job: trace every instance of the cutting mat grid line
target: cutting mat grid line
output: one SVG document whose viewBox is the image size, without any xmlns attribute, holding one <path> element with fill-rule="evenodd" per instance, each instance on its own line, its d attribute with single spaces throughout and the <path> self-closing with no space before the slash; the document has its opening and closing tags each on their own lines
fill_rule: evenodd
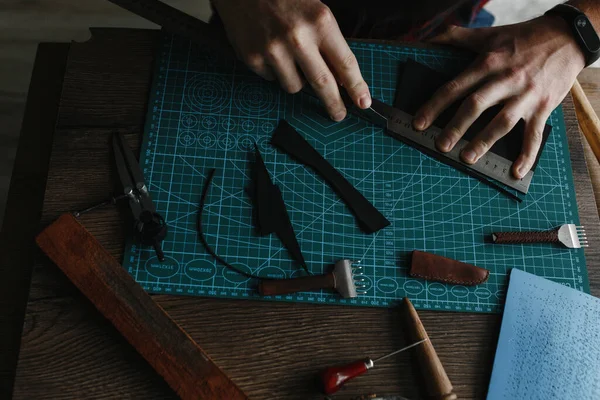
<svg viewBox="0 0 600 400">
<path fill-rule="evenodd" d="M 303 293 L 265 298 L 269 300 L 375 306 L 392 306 L 407 295 L 417 308 L 457 311 L 500 312 L 506 289 L 508 269 L 517 267 L 589 293 L 583 250 L 569 250 L 550 245 L 491 245 L 484 240 L 496 230 L 546 230 L 564 223 L 579 223 L 562 110 L 555 109 L 549 121 L 553 129 L 524 202 L 520 205 L 473 179 L 385 135 L 383 131 L 351 115 L 339 124 L 330 120 L 317 100 L 303 94 L 289 95 L 240 66 L 182 39 L 165 34 L 161 40 L 140 160 L 158 211 L 164 215 L 171 231 L 164 243 L 166 262 L 158 262 L 152 249 L 130 242 L 126 246 L 124 266 L 148 292 L 202 296 L 258 299 L 253 282 L 215 263 L 198 242 L 196 226 L 199 199 L 209 169 L 218 169 L 203 213 L 207 239 L 221 256 L 248 272 L 271 277 L 293 277 L 302 275 L 276 237 L 257 237 L 253 229 L 251 203 L 245 189 L 249 183 L 249 157 L 256 141 L 275 183 L 279 184 L 303 252 L 313 273 L 324 273 L 340 258 L 362 261 L 368 293 L 355 299 L 342 299 L 330 292 Z M 287 120 L 392 222 L 391 226 L 371 235 L 362 234 L 343 202 L 317 175 L 268 144 L 273 131 L 281 117 Z M 398 63 L 408 58 L 448 72 L 461 70 L 470 60 L 463 54 L 429 49 L 350 42 L 374 97 L 391 104 L 394 96 Z M 474 288 L 433 283 L 408 277 L 409 253 L 416 248 L 482 266 L 491 271 L 489 281 Z"/>
</svg>

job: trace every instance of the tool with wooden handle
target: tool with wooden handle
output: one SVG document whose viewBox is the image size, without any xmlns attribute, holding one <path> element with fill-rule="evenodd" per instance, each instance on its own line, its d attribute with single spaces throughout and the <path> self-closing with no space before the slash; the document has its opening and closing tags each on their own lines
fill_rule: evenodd
<svg viewBox="0 0 600 400">
<path fill-rule="evenodd" d="M 276 280 L 262 280 L 259 284 L 258 290 L 261 295 L 265 296 L 286 294 L 304 291 L 309 291 L 325 289 L 335 289 L 343 298 L 352 298 L 365 293 L 359 290 L 364 289 L 364 284 L 362 280 L 362 267 L 358 266 L 353 266 L 353 262 L 347 259 L 336 262 L 332 272 L 322 275 L 315 275 L 297 278 Z"/>
<path fill-rule="evenodd" d="M 347 364 L 327 368 L 320 373 L 320 383 L 323 392 L 328 395 L 335 393 L 347 382 L 365 373 L 370 369 L 374 367 L 375 363 L 405 351 L 424 342 L 429 339 L 424 339 L 417 342 L 378 358 L 374 360 L 370 358 L 363 359 Z"/>
<path fill-rule="evenodd" d="M 575 248 L 588 247 L 589 245 L 585 231 L 583 226 L 577 226 L 573 224 L 564 224 L 556 229 L 545 231 L 530 231 L 508 232 L 496 232 L 492 234 L 492 242 L 498 244 L 516 244 L 539 243 L 559 243 L 568 248 Z"/>
<path fill-rule="evenodd" d="M 36 237 L 37 244 L 46 254 L 146 360 L 182 399 L 216 399 L 240 400 L 248 398 L 216 365 L 190 336 L 169 317 L 166 313 L 80 223 L 70 214 L 64 214 Z"/>
<path fill-rule="evenodd" d="M 578 80 L 575 80 L 571 90 L 577 116 L 581 129 L 598 161 L 600 162 L 600 120 L 589 101 Z"/>
<path fill-rule="evenodd" d="M 414 307 L 408 298 L 404 298 L 402 302 L 404 317 L 404 330 L 408 341 L 414 342 L 427 339 L 422 346 L 416 347 L 414 351 L 422 378 L 426 385 L 425 390 L 428 398 L 436 400 L 454 400 L 458 398 L 453 391 L 453 387 L 435 350 Z"/>
</svg>

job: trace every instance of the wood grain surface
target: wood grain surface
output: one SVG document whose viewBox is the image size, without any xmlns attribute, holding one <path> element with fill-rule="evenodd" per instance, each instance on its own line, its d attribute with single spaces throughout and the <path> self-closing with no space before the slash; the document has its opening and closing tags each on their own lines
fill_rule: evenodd
<svg viewBox="0 0 600 400">
<path fill-rule="evenodd" d="M 191 337 L 181 329 L 126 271 L 122 266 L 81 224 L 71 213 L 65 213 L 40 233 L 36 238 L 36 244 L 61 270 L 98 310 L 121 334 L 169 385 L 183 400 L 195 400 L 205 398 L 243 400 L 248 399 L 214 363 Z"/>
<path fill-rule="evenodd" d="M 400 310 L 182 297 L 160 295 L 153 297 L 191 336 L 251 399 L 322 399 L 315 390 L 314 375 L 324 367 L 366 356 L 376 357 L 404 346 Z M 59 121 L 55 134 L 42 220 L 47 224 L 65 211 L 79 209 L 104 198 L 111 187 L 111 161 L 109 155 L 109 138 L 113 130 L 125 134 L 132 146 L 139 146 L 151 72 L 155 33 L 99 29 L 90 43 L 74 44 L 71 52 Z M 41 257 L 35 265 L 23 334 L 14 395 L 15 399 L 118 398 L 164 399 L 176 396 L 161 379 L 51 262 Z M 459 398 L 484 398 L 487 390 L 501 319 L 500 315 L 431 312 L 421 311 L 419 315 Z M 592 246 L 586 250 L 592 293 L 600 294 L 598 214 L 570 98 L 564 104 L 578 201 L 582 220 L 586 222 Z M 344 399 L 367 393 L 400 394 L 412 399 L 422 397 L 413 365 L 407 355 L 400 355 L 348 384 L 335 398 Z M 124 236 L 119 210 L 109 208 L 82 217 L 83 225 L 118 259 L 122 256 Z"/>
</svg>

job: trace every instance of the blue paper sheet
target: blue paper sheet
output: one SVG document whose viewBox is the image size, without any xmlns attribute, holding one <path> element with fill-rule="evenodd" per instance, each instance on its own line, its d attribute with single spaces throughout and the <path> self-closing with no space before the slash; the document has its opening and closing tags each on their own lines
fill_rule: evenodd
<svg viewBox="0 0 600 400">
<path fill-rule="evenodd" d="M 528 399 L 600 399 L 600 299 L 551 281 L 513 268 L 511 273 L 505 308 L 487 400 Z"/>
</svg>

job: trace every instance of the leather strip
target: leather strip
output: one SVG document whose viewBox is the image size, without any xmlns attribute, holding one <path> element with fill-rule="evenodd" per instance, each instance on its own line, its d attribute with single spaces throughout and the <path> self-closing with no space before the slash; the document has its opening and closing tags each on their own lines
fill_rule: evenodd
<svg viewBox="0 0 600 400">
<path fill-rule="evenodd" d="M 340 172 L 336 169 L 324 158 L 285 120 L 281 120 L 272 137 L 271 144 L 288 154 L 300 162 L 311 168 L 325 180 L 333 190 L 337 193 L 350 209 L 355 216 L 360 228 L 366 233 L 373 233 L 391 224 L 390 221 L 385 218 L 351 183 L 346 180 Z"/>
<path fill-rule="evenodd" d="M 492 242 L 500 244 L 509 244 L 532 243 L 559 243 L 558 229 L 548 231 L 540 231 L 518 232 L 496 232 L 492 234 Z"/>
<path fill-rule="evenodd" d="M 441 256 L 416 250 L 412 252 L 411 266 L 409 273 L 410 276 L 432 281 L 469 286 L 473 286 L 485 282 L 489 276 L 489 270 Z"/>
<path fill-rule="evenodd" d="M 278 186 L 273 183 L 257 145 L 255 143 L 255 161 L 253 166 L 254 192 L 253 200 L 256 217 L 254 218 L 258 232 L 264 236 L 275 232 L 290 254 L 292 258 L 296 261 L 303 267 L 307 274 L 310 274 L 298 242 L 281 192 Z"/>
</svg>

